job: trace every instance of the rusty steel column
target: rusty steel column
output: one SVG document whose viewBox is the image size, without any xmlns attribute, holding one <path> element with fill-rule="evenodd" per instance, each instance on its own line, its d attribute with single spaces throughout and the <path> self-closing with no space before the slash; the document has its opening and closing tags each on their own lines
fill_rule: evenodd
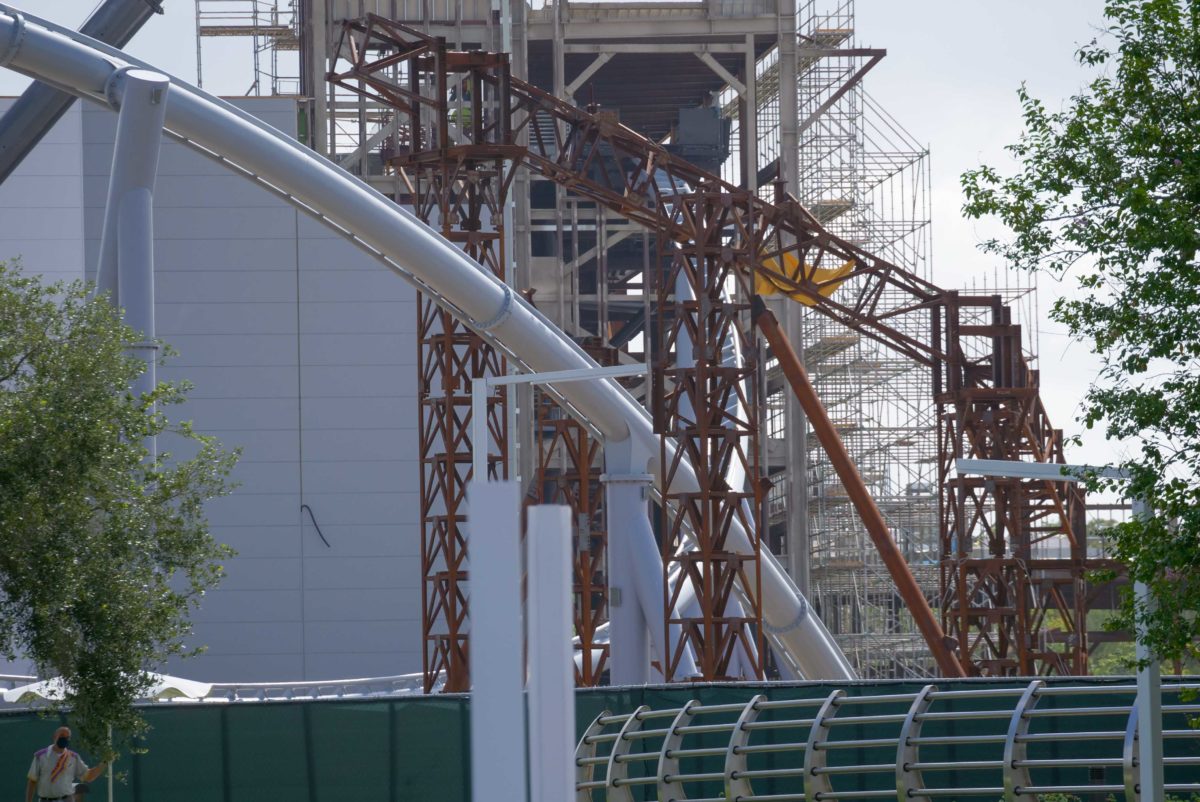
<svg viewBox="0 0 1200 802">
<path fill-rule="evenodd" d="M 423 650 L 426 693 L 431 689 L 439 673 L 445 672 L 445 692 L 464 692 L 470 689 L 468 639 L 465 626 L 467 614 L 464 526 L 466 491 L 471 475 L 471 380 L 477 377 L 506 373 L 505 361 L 486 342 L 428 296 L 418 295 L 418 367 L 420 411 L 423 602 Z M 477 70 L 448 71 L 443 49 L 434 60 L 435 126 L 440 148 L 392 162 L 406 174 L 415 212 L 497 276 L 504 280 L 503 204 L 506 185 L 504 161 L 482 143 L 485 84 Z M 488 469 L 490 478 L 508 478 L 506 388 L 500 386 L 488 401 Z M 451 146 L 448 138 L 452 125 L 466 144 Z M 449 100 L 452 91 L 459 101 L 452 105 Z M 455 87 L 449 86 L 451 75 L 457 79 Z"/>
<path fill-rule="evenodd" d="M 999 296 L 963 296 L 948 292 L 942 313 L 948 354 L 938 389 L 942 555 L 940 568 L 943 625 L 958 645 L 958 660 L 983 675 L 1086 674 L 1091 634 L 1087 619 L 1090 571 L 1117 569 L 1116 562 L 1088 556 L 1082 488 L 1073 483 L 955 475 L 953 461 L 963 457 L 1064 463 L 1063 432 L 1051 426 L 1038 392 L 1038 372 L 1030 369 L 1021 352 L 1021 331 Z"/>
<path fill-rule="evenodd" d="M 395 134 L 384 142 L 381 156 L 400 178 L 403 189 L 396 202 L 411 206 L 415 214 L 501 279 L 505 278 L 503 208 L 511 174 L 508 65 L 506 54 L 449 52 L 445 43 L 395 22 L 374 16 L 344 24 L 339 52 L 348 53 L 353 69 L 329 79 L 394 109 Z M 467 623 L 466 489 L 471 476 L 471 380 L 477 377 L 506 373 L 505 361 L 489 345 L 430 296 L 417 294 L 417 346 L 419 414 L 423 669 L 426 693 L 444 676 L 446 692 L 464 692 L 470 689 Z M 492 478 L 507 478 L 506 390 L 500 387 L 488 401 L 487 467 Z"/>
<path fill-rule="evenodd" d="M 602 442 L 592 437 L 588 430 L 569 415 L 549 395 L 538 393 L 536 435 L 539 445 L 537 477 L 531 493 L 531 502 L 538 504 L 563 504 L 571 507 L 574 524 L 574 624 L 581 660 L 576 672 L 576 684 L 580 686 L 597 686 L 607 666 L 609 644 L 597 642 L 597 629 L 608 619 L 607 606 L 606 554 L 607 530 L 603 516 L 603 491 L 599 477 L 603 459 Z"/>
<path fill-rule="evenodd" d="M 674 681 L 685 649 L 693 650 L 700 680 L 728 679 L 739 650 L 753 676 L 763 677 L 763 645 L 760 564 L 763 491 L 759 441 L 760 399 L 756 376 L 758 355 L 748 314 L 753 293 L 752 274 L 743 267 L 754 262 L 754 242 L 744 237 L 731 245 L 724 240 L 727 227 L 745 226 L 736 206 L 721 188 L 701 184 L 693 193 L 677 197 L 672 214 L 692 231 L 688 241 L 671 244 L 667 269 L 657 285 L 660 335 L 655 374 L 654 417 L 660 435 L 665 523 L 661 538 L 664 571 L 665 643 L 674 644 L 670 654 L 660 656 L 664 678 Z M 732 521 L 740 521 L 752 543 L 751 553 L 735 553 L 726 543 Z M 700 485 L 696 491 L 679 489 L 675 477 L 684 458 L 691 462 Z M 694 365 L 680 364 L 679 349 L 692 350 Z M 689 582 L 696 601 L 690 604 L 685 589 Z M 741 352 L 740 364 L 729 357 L 735 348 Z M 681 548 L 688 538 L 694 540 L 694 549 Z"/>
<path fill-rule="evenodd" d="M 465 561 L 467 549 L 463 528 L 466 518 L 466 489 L 471 476 L 471 382 L 475 377 L 505 374 L 504 359 L 427 295 L 418 294 L 418 381 L 421 478 L 420 484 L 423 654 L 426 692 L 430 692 L 440 673 L 445 672 L 445 692 L 469 691 L 466 582 L 468 578 Z M 501 232 L 456 231 L 448 224 L 442 226 L 442 233 L 503 279 Z M 494 433 L 488 444 L 489 476 L 507 479 L 505 388 L 500 386 L 488 402 L 488 430 Z M 448 198 L 447 174 L 431 170 L 423 183 L 444 187 L 437 193 Z"/>
<path fill-rule="evenodd" d="M 804 368 L 773 314 L 759 296 L 754 296 L 754 319 L 781 367 L 841 482 L 845 488 L 894 583 L 944 676 L 949 677 L 966 676 L 939 623 L 894 540 L 881 512 L 875 503 L 819 398 Z"/>
</svg>

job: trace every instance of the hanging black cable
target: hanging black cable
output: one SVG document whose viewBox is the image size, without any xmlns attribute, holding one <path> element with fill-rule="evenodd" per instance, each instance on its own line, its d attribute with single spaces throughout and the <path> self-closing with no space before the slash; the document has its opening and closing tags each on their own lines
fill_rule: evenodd
<svg viewBox="0 0 1200 802">
<path fill-rule="evenodd" d="M 307 511 L 311 521 L 319 536 L 328 548 L 333 548 L 329 542 L 325 537 L 315 518 L 315 516 L 310 506 L 302 502 L 301 507 L 302 511 Z"/>
</svg>

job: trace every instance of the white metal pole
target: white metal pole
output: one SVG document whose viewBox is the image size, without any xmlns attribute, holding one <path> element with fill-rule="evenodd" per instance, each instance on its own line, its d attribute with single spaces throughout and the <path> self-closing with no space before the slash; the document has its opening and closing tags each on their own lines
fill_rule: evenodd
<svg viewBox="0 0 1200 802">
<path fill-rule="evenodd" d="M 649 627 L 639 599 L 633 529 L 639 518 L 646 517 L 646 495 L 653 478 L 650 474 L 617 475 L 605 474 L 600 478 L 605 485 L 605 504 L 608 529 L 607 555 L 608 567 L 609 645 L 610 684 L 615 685 L 642 685 L 649 682 L 650 668 Z"/>
<path fill-rule="evenodd" d="M 1136 698 L 1138 721 L 1138 772 L 1141 802 L 1164 802 L 1164 779 L 1161 692 L 1161 664 L 1145 643 L 1145 627 L 1138 625 L 1136 633 L 1136 657 L 1139 663 Z M 1151 599 L 1146 583 L 1136 582 L 1134 588 L 1135 597 L 1140 604 L 1150 603 Z M 1135 518 L 1145 519 L 1149 512 L 1141 499 L 1134 499 L 1132 505 Z"/>
<path fill-rule="evenodd" d="M 526 734 L 523 698 L 522 632 L 519 535 L 520 495 L 518 482 L 489 482 L 475 478 L 468 488 L 469 599 L 471 614 L 471 761 L 473 802 L 526 802 Z"/>
<path fill-rule="evenodd" d="M 572 645 L 572 595 L 571 512 L 569 506 L 540 505 L 529 507 L 526 540 L 528 573 L 529 753 L 531 802 L 560 802 L 574 798 L 574 747 L 575 739 L 573 650 Z"/>
<path fill-rule="evenodd" d="M 98 290 L 109 292 L 113 303 L 121 306 L 118 283 L 118 230 L 121 202 L 130 190 L 145 189 L 152 191 L 156 174 L 170 80 L 166 76 L 146 70 L 125 69 L 112 74 L 106 87 L 109 98 L 119 109 L 112 167 L 102 231 L 96 278 Z"/>
<path fill-rule="evenodd" d="M 488 377 L 477 377 L 472 379 L 472 407 L 471 440 L 473 480 L 486 483 L 488 477 L 487 467 L 488 457 L 487 403 L 490 386 Z"/>
</svg>

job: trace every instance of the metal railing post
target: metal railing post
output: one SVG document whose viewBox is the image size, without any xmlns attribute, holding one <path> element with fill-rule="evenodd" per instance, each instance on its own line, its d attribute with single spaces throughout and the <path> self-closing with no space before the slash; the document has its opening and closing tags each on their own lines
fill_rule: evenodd
<svg viewBox="0 0 1200 802">
<path fill-rule="evenodd" d="M 826 768 L 827 758 L 824 749 L 817 744 L 828 738 L 831 720 L 837 715 L 839 703 L 846 694 L 845 690 L 837 689 L 828 696 L 815 716 L 806 745 L 804 763 L 804 788 L 806 802 L 819 802 L 821 793 L 832 793 L 832 786 L 828 776 L 817 770 Z"/>
<path fill-rule="evenodd" d="M 759 694 L 753 697 L 745 707 L 734 727 L 726 753 L 724 765 L 726 796 L 730 801 L 753 795 L 753 791 L 750 780 L 739 775 L 747 771 L 747 756 L 740 750 L 747 745 L 753 732 L 745 726 L 756 720 L 760 712 L 759 703 L 767 700 L 767 696 Z"/>
<path fill-rule="evenodd" d="M 635 802 L 629 787 L 621 782 L 628 779 L 628 763 L 619 759 L 630 752 L 634 740 L 629 736 L 641 728 L 643 714 L 651 710 L 648 706 L 643 705 L 638 707 L 623 725 L 614 743 L 608 760 L 606 778 L 606 802 Z"/>
<path fill-rule="evenodd" d="M 592 802 L 593 797 L 590 785 L 594 780 L 594 773 L 596 765 L 592 760 L 596 756 L 597 746 L 593 739 L 601 733 L 605 727 L 601 720 L 612 715 L 611 711 L 604 710 L 594 719 L 578 742 L 575 753 L 576 775 L 576 802 Z"/>
<path fill-rule="evenodd" d="M 1139 742 L 1139 713 L 1138 706 L 1135 700 L 1130 710 L 1123 741 L 1122 759 L 1123 781 L 1125 788 L 1125 802 L 1140 802 L 1141 797 L 1140 790 L 1138 766 Z"/>
<path fill-rule="evenodd" d="M 923 790 L 924 784 L 921 771 L 910 767 L 919 761 L 919 745 L 910 743 L 911 739 L 919 737 L 923 721 L 921 717 L 929 708 L 934 700 L 930 696 L 938 687 L 931 684 L 924 687 L 916 696 L 901 727 L 898 739 L 896 765 L 896 780 L 897 794 L 901 802 L 914 796 L 913 792 Z"/>
<path fill-rule="evenodd" d="M 658 762 L 657 779 L 657 795 L 659 802 L 668 802 L 686 799 L 686 795 L 680 782 L 673 776 L 679 773 L 679 759 L 673 754 L 680 746 L 685 734 L 678 731 L 689 724 L 694 715 L 693 709 L 699 705 L 698 700 L 691 699 L 680 711 L 674 719 L 663 742 Z"/>
<path fill-rule="evenodd" d="M 1010 721 L 1004 744 L 1002 773 L 1004 785 L 1004 802 L 1017 802 L 1024 795 L 1023 788 L 1032 785 L 1030 775 L 1027 767 L 1015 765 L 1026 760 L 1027 747 L 1022 739 L 1028 732 L 1030 720 L 1027 714 L 1037 704 L 1039 691 L 1046 685 L 1043 680 L 1035 680 L 1027 687 L 1017 703 Z"/>
</svg>

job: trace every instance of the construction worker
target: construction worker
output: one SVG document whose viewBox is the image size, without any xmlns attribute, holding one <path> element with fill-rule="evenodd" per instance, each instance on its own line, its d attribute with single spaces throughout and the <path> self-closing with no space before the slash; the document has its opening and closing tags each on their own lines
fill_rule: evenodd
<svg viewBox="0 0 1200 802">
<path fill-rule="evenodd" d="M 76 799 L 76 782 L 89 783 L 102 774 L 105 768 L 104 762 L 93 768 L 89 768 L 79 755 L 69 749 L 71 730 L 64 726 L 55 731 L 53 744 L 35 753 L 27 777 L 26 802 L 63 802 Z"/>
<path fill-rule="evenodd" d="M 457 88 L 451 90 L 452 108 L 450 114 L 450 119 L 458 127 L 461 139 L 466 140 L 470 137 L 472 126 L 472 95 L 470 83 L 464 82 Z"/>
</svg>

